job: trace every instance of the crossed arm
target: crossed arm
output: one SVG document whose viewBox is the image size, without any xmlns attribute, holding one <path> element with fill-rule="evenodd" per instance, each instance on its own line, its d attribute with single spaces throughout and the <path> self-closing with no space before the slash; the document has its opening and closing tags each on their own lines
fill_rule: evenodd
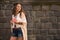
<svg viewBox="0 0 60 40">
<path fill-rule="evenodd" d="M 14 21 L 15 24 L 23 25 L 27 25 L 26 17 L 24 13 L 22 13 L 22 21 L 21 22 L 19 21 L 20 22 Z M 13 20 L 11 20 L 10 22 L 12 25 L 13 21 Z"/>
</svg>

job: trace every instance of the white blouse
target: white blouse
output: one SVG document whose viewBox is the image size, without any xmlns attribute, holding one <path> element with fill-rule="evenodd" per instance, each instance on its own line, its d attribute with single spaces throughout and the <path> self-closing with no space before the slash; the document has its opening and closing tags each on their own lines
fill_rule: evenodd
<svg viewBox="0 0 60 40">
<path fill-rule="evenodd" d="M 20 14 L 19 12 L 16 16 L 12 15 L 12 18 L 16 18 L 17 22 L 27 22 L 25 17 L 21 18 L 20 19 Z M 20 28 L 22 26 L 19 24 L 15 24 L 14 22 L 12 26 L 11 24 L 11 28 L 14 28 L 14 25 L 16 25 L 16 28 Z"/>
</svg>

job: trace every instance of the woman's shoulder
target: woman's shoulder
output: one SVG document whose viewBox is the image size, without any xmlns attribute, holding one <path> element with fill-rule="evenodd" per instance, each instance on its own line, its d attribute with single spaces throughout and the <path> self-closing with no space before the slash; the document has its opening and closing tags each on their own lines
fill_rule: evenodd
<svg viewBox="0 0 60 40">
<path fill-rule="evenodd" d="M 25 17 L 25 13 L 23 12 L 22 11 L 22 16 Z"/>
<path fill-rule="evenodd" d="M 22 12 L 23 15 L 26 15 L 24 14 L 26 13 Z"/>
</svg>

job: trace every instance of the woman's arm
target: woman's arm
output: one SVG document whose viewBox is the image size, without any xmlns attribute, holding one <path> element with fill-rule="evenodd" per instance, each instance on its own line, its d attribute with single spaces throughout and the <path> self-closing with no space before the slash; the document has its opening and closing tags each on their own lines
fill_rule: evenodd
<svg viewBox="0 0 60 40">
<path fill-rule="evenodd" d="M 24 12 L 22 12 L 22 22 L 24 26 L 28 24 L 27 23 L 26 16 Z"/>
<path fill-rule="evenodd" d="M 17 24 L 23 25 L 23 23 L 21 22 L 14 22 Z"/>
</svg>

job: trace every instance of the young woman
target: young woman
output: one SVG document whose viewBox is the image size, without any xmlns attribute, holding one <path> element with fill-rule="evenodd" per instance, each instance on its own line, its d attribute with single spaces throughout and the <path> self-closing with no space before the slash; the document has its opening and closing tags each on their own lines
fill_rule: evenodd
<svg viewBox="0 0 60 40">
<path fill-rule="evenodd" d="M 10 40 L 27 40 L 27 23 L 25 14 L 22 8 L 22 5 L 19 3 L 15 3 L 14 6 L 12 14 L 12 18 L 10 22 L 11 22 L 11 36 Z"/>
</svg>

